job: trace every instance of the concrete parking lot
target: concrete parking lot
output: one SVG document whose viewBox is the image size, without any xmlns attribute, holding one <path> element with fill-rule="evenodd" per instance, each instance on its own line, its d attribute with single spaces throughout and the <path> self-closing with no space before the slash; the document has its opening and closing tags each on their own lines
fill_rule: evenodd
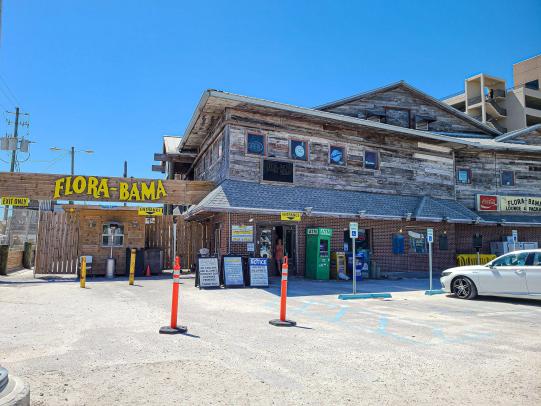
<svg viewBox="0 0 541 406">
<path fill-rule="evenodd" d="M 373 292 L 392 291 L 392 300 L 337 301 L 337 294 L 350 292 L 350 283 L 291 280 L 288 317 L 298 322 L 297 328 L 276 328 L 267 323 L 278 316 L 279 282 L 274 280 L 270 289 L 227 289 L 199 291 L 186 276 L 181 287 L 180 323 L 189 326 L 188 335 L 166 336 L 157 334 L 159 327 L 168 323 L 170 315 L 171 279 L 140 279 L 131 287 L 125 279 L 110 281 L 90 279 L 82 290 L 74 279 L 33 279 L 30 271 L 0 278 L 0 364 L 30 383 L 32 405 L 187 404 L 416 404 L 541 405 L 541 333 L 541 302 L 488 298 L 465 302 L 445 295 L 425 296 L 428 280 L 367 281 L 360 284 L 360 290 Z"/>
</svg>

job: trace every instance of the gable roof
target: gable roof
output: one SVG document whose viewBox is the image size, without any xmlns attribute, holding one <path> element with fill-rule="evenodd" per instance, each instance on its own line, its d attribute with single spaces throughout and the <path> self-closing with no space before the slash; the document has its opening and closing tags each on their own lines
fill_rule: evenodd
<svg viewBox="0 0 541 406">
<path fill-rule="evenodd" d="M 394 89 L 400 87 L 404 88 L 417 96 L 455 116 L 471 124 L 485 132 L 494 135 L 499 135 L 502 133 L 492 127 L 482 123 L 470 116 L 441 101 L 414 87 L 402 80 L 388 85 L 338 100 L 318 106 L 313 108 L 317 110 L 325 110 L 345 104 L 349 103 L 356 100 L 366 98 L 379 93 L 383 93 Z"/>
<path fill-rule="evenodd" d="M 208 116 L 208 110 L 214 114 L 229 108 L 253 106 L 269 110 L 280 111 L 295 115 L 301 115 L 324 121 L 331 121 L 382 131 L 396 133 L 423 139 L 428 139 L 489 150 L 503 150 L 541 153 L 541 146 L 532 146 L 513 143 L 496 142 L 494 138 L 486 139 L 481 138 L 482 134 L 477 138 L 469 138 L 453 136 L 391 125 L 325 111 L 308 108 L 257 98 L 209 89 L 204 92 L 194 112 L 179 146 L 179 151 L 185 149 L 189 150 L 197 147 L 202 142 L 202 138 L 206 136 L 212 123 Z"/>
</svg>

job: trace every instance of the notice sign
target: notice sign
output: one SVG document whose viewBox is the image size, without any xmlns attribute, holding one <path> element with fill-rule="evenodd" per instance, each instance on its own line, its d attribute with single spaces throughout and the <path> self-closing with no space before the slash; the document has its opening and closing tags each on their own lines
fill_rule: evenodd
<svg viewBox="0 0 541 406">
<path fill-rule="evenodd" d="M 300 222 L 302 217 L 302 213 L 300 212 L 282 212 L 280 213 L 281 217 L 281 220 L 284 221 L 293 221 Z"/>
<path fill-rule="evenodd" d="M 163 208 L 161 207 L 139 207 L 138 210 L 138 215 L 143 216 L 162 216 L 163 214 Z"/>
<path fill-rule="evenodd" d="M 268 274 L 268 258 L 250 258 L 249 261 L 250 286 L 255 287 L 269 287 Z"/>
<path fill-rule="evenodd" d="M 218 258 L 198 258 L 198 264 L 199 286 L 201 288 L 220 287 L 219 269 L 218 262 Z"/>
<path fill-rule="evenodd" d="M 231 287 L 240 286 L 244 287 L 244 279 L 242 261 L 242 257 L 232 257 L 224 256 L 223 259 L 224 283 L 225 287 Z"/>
<path fill-rule="evenodd" d="M 231 242 L 253 242 L 253 226 L 231 225 Z"/>
<path fill-rule="evenodd" d="M 3 197 L 2 196 L 0 205 L 13 206 L 23 206 L 25 207 L 29 205 L 29 198 L 23 197 Z"/>
</svg>

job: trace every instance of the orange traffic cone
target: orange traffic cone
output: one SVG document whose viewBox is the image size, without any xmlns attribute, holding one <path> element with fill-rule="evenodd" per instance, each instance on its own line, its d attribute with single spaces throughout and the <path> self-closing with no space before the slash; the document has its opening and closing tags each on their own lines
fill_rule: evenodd
<svg viewBox="0 0 541 406">
<path fill-rule="evenodd" d="M 147 265 L 147 267 L 145 275 L 147 277 L 151 277 L 151 274 L 150 265 Z"/>
</svg>

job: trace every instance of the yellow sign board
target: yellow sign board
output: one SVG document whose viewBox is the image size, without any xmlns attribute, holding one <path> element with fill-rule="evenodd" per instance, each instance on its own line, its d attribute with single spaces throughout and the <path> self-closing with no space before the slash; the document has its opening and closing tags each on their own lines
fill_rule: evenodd
<svg viewBox="0 0 541 406">
<path fill-rule="evenodd" d="M 31 199 L 24 197 L 3 197 L 2 196 L 0 205 L 13 206 L 23 206 L 25 207 L 29 205 L 29 200 Z"/>
<path fill-rule="evenodd" d="M 302 213 L 300 212 L 282 212 L 280 213 L 281 217 L 281 220 L 284 221 L 301 221 L 302 215 Z"/>
<path fill-rule="evenodd" d="M 163 214 L 163 208 L 161 207 L 139 207 L 138 210 L 138 215 L 143 216 L 162 216 Z"/>
<path fill-rule="evenodd" d="M 139 181 L 130 182 L 122 181 L 118 181 L 118 187 L 110 186 L 108 178 L 100 178 L 92 176 L 84 177 L 86 176 L 69 176 L 60 178 L 55 181 L 54 194 L 54 199 L 59 199 L 67 197 L 71 195 L 84 194 L 91 196 L 95 199 L 105 198 L 109 199 L 114 191 L 118 196 L 118 201 L 125 201 L 160 200 L 167 196 L 164 186 L 161 180 Z"/>
</svg>

